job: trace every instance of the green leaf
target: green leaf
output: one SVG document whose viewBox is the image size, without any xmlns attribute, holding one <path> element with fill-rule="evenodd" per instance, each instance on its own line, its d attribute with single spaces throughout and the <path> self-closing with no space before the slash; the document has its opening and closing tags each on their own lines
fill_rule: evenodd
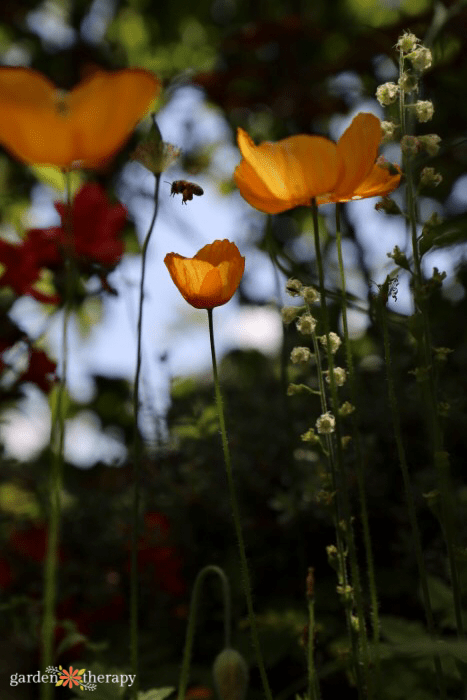
<svg viewBox="0 0 467 700">
<path fill-rule="evenodd" d="M 156 688 L 145 691 L 140 691 L 138 694 L 138 700 L 164 700 L 175 691 L 175 687 L 164 687 L 162 688 Z"/>
</svg>

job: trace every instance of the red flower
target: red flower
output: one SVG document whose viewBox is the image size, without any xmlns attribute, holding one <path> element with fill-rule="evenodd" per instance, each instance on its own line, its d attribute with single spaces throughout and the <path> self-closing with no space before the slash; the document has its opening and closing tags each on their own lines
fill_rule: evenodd
<svg viewBox="0 0 467 700">
<path fill-rule="evenodd" d="M 21 530 L 15 530 L 10 534 L 9 541 L 11 547 L 19 554 L 23 557 L 41 563 L 45 557 L 47 545 L 47 528 L 42 525 L 37 526 L 32 526 L 27 529 Z M 64 559 L 63 552 L 59 549 L 59 561 L 62 563 Z"/>
<path fill-rule="evenodd" d="M 54 204 L 62 219 L 62 226 L 47 229 L 48 235 L 59 245 L 65 247 L 70 243 L 66 226 L 70 225 L 72 253 L 79 260 L 98 263 L 105 267 L 113 267 L 118 263 L 124 251 L 124 244 L 119 235 L 126 221 L 127 211 L 121 203 L 111 204 L 108 199 L 105 191 L 99 184 L 85 184 L 76 195 L 72 204 L 70 220 L 67 224 L 68 209 L 66 204 L 58 202 Z"/>
<path fill-rule="evenodd" d="M 29 364 L 27 371 L 22 374 L 19 381 L 25 382 L 27 381 L 36 384 L 44 393 L 48 393 L 52 380 L 49 375 L 54 375 L 56 368 L 56 363 L 50 360 L 44 351 L 35 349 L 33 348 L 30 353 Z"/>
<path fill-rule="evenodd" d="M 39 250 L 36 246 L 37 240 L 27 240 L 19 244 L 12 244 L 0 239 L 0 261 L 6 268 L 0 278 L 0 286 L 10 286 L 19 296 L 24 295 L 29 295 L 44 303 L 58 303 L 60 297 L 46 295 L 33 287 L 34 283 L 39 279 L 41 266 L 40 261 Z"/>
</svg>

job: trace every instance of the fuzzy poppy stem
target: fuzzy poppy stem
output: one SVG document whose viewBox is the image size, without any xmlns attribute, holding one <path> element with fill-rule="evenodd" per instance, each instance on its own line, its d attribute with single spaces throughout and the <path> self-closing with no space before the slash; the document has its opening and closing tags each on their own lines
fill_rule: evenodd
<svg viewBox="0 0 467 700">
<path fill-rule="evenodd" d="M 71 188 L 70 173 L 66 170 L 65 175 L 67 207 L 67 214 L 63 223 L 67 242 L 65 249 L 65 300 L 63 314 L 61 359 L 62 363 L 58 387 L 54 387 L 51 398 L 52 409 L 51 432 L 50 442 L 52 454 L 49 482 L 49 516 L 47 545 L 44 574 L 43 617 L 41 635 L 41 663 L 43 672 L 48 666 L 53 665 L 54 657 L 55 616 L 57 581 L 59 537 L 61 514 L 60 498 L 63 476 L 65 429 L 67 361 L 68 355 L 68 326 L 71 308 L 72 283 L 72 270 L 71 247 L 73 243 L 73 236 L 71 214 Z M 40 690 L 41 700 L 51 700 L 54 687 L 49 683 L 42 683 Z"/>
<path fill-rule="evenodd" d="M 221 392 L 218 374 L 215 350 L 212 309 L 207 309 L 208 315 L 211 352 L 216 401 L 221 434 L 223 451 L 228 483 L 230 499 L 240 557 L 243 586 L 246 599 L 252 639 L 266 700 L 272 700 L 272 695 L 268 680 L 261 650 L 253 605 L 252 589 L 251 584 L 248 564 L 242 530 L 239 506 L 232 470 L 231 457 L 227 437 Z"/>
<path fill-rule="evenodd" d="M 379 650 L 380 632 L 379 609 L 377 589 L 376 585 L 373 552 L 369 523 L 365 484 L 365 468 L 360 431 L 358 424 L 358 407 L 356 382 L 353 358 L 348 325 L 346 302 L 346 284 L 345 271 L 342 250 L 342 240 L 340 220 L 340 204 L 336 203 L 336 243 L 341 284 L 341 309 L 345 351 L 351 398 L 354 409 L 352 416 L 353 435 L 355 440 L 356 472 L 360 503 L 360 510 L 367 567 L 368 583 L 371 602 L 371 611 L 373 634 L 373 641 L 375 648 L 375 659 L 377 686 L 379 682 L 380 672 L 380 654 Z"/>
<path fill-rule="evenodd" d="M 187 629 L 178 694 L 178 700 L 184 700 L 189 676 L 189 671 L 196 624 L 196 618 L 202 585 L 207 575 L 211 573 L 217 574 L 221 580 L 224 606 L 224 648 L 230 648 L 231 642 L 231 600 L 229 582 L 225 572 L 219 567 L 215 565 L 206 565 L 198 574 L 194 583 L 190 604 Z"/>
<path fill-rule="evenodd" d="M 160 173 L 155 175 L 154 206 L 153 215 L 142 248 L 142 266 L 140 286 L 137 331 L 137 354 L 133 401 L 134 432 L 133 447 L 134 462 L 133 467 L 132 533 L 131 546 L 130 615 L 130 657 L 132 673 L 136 678 L 131 690 L 132 697 L 137 699 L 139 687 L 138 674 L 139 667 L 138 660 L 139 656 L 138 651 L 138 545 L 140 510 L 140 503 L 141 499 L 140 486 L 142 451 L 142 440 L 138 425 L 139 413 L 139 386 L 142 358 L 142 335 L 144 288 L 148 245 L 154 228 L 158 212 L 159 198 Z"/>
</svg>

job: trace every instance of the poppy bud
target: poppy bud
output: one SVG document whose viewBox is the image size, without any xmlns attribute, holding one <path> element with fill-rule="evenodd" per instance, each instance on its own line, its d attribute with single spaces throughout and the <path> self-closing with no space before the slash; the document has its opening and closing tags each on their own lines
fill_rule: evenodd
<svg viewBox="0 0 467 700">
<path fill-rule="evenodd" d="M 231 648 L 225 648 L 215 659 L 213 667 L 213 672 L 214 680 L 218 695 L 221 700 L 244 700 L 246 694 L 248 683 L 248 670 L 246 662 L 239 652 Z"/>
</svg>

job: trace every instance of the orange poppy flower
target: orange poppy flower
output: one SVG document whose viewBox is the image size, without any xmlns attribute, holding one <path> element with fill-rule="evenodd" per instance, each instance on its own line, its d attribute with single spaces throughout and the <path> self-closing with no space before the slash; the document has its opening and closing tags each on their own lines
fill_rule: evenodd
<svg viewBox="0 0 467 700">
<path fill-rule="evenodd" d="M 229 301 L 238 287 L 244 272 L 245 258 L 241 256 L 236 245 L 225 239 L 216 241 L 205 246 L 192 258 L 187 258 L 175 253 L 167 254 L 164 261 L 175 284 L 186 301 L 196 308 L 209 309 L 222 305 Z"/>
<path fill-rule="evenodd" d="M 0 67 L 0 143 L 16 157 L 27 164 L 50 165 L 65 168 L 78 167 L 93 168 L 104 162 L 121 147 L 160 91 L 160 82 L 156 76 L 142 69 L 127 69 L 111 72 L 97 70 L 68 93 L 61 92 L 43 75 L 29 68 Z"/>
<path fill-rule="evenodd" d="M 398 186 L 401 174 L 396 165 L 396 174 L 392 174 L 390 170 L 375 163 L 382 135 L 380 121 L 373 114 L 359 113 L 337 143 L 317 135 L 298 135 L 289 137 L 275 143 L 265 142 L 257 146 L 243 129 L 238 128 L 238 143 L 243 159 L 235 170 L 234 178 L 242 196 L 254 207 L 266 213 L 275 214 L 301 205 L 309 206 L 314 197 L 319 204 L 327 202 L 342 202 L 366 197 L 386 195 Z"/>
</svg>

